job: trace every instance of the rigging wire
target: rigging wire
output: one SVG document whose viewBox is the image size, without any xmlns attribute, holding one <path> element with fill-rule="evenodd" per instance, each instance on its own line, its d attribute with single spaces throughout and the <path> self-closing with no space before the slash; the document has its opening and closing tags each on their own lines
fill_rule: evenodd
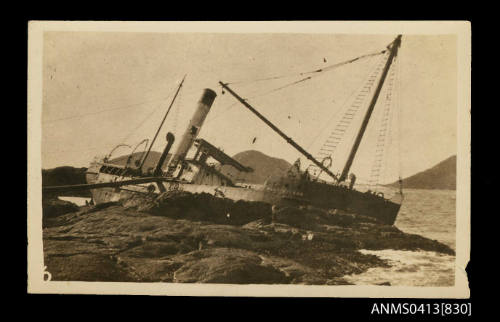
<svg viewBox="0 0 500 322">
<path fill-rule="evenodd" d="M 378 67 L 380 63 L 384 61 L 384 57 L 380 57 L 366 75 L 363 81 L 359 83 L 359 87 L 358 87 L 348 95 L 346 99 L 340 104 L 341 108 L 335 111 L 332 116 L 326 124 L 322 127 L 314 139 L 316 139 L 328 125 L 328 122 L 330 121 L 340 114 L 346 106 L 346 105 L 350 100 L 354 94 L 358 92 L 363 88 L 367 81 L 374 72 Z M 324 99 L 318 100 L 310 105 L 317 106 L 321 104 L 326 101 L 330 101 L 332 97 L 327 97 Z M 284 114 L 290 112 L 284 111 L 276 115 L 281 116 Z M 306 145 L 307 149 L 315 142 L 313 141 Z M 371 62 L 366 63 L 370 66 Z M 317 75 L 320 76 L 322 75 Z"/>
<path fill-rule="evenodd" d="M 300 80 L 291 82 L 265 92 L 252 95 L 244 99 L 248 100 L 262 97 L 284 89 L 304 82 L 313 78 L 314 77 L 318 76 L 320 75 L 317 75 L 313 76 L 309 76 Z M 237 101 L 226 106 L 226 108 L 221 112 L 211 119 L 205 121 L 205 124 L 209 123 L 214 120 L 223 115 L 227 112 L 233 107 L 239 103 Z M 236 84 L 234 83 L 227 83 L 230 84 Z"/>
<path fill-rule="evenodd" d="M 376 62 L 378 63 L 375 63 L 371 70 L 369 70 L 366 74 L 364 78 L 359 84 L 347 97 L 342 103 L 340 108 L 331 116 L 325 124 L 320 130 L 317 134 L 307 146 L 308 149 L 313 145 L 316 140 L 330 124 L 330 122 L 342 113 L 356 93 L 358 93 L 366 84 L 368 80 L 380 63 L 380 61 Z"/>
<path fill-rule="evenodd" d="M 291 82 L 286 84 L 270 90 L 259 94 L 255 93 L 249 97 L 246 98 L 246 100 L 258 98 L 262 97 L 292 86 L 302 83 L 317 77 L 323 76 L 326 74 L 321 74 L 321 72 L 333 70 L 335 67 L 339 67 L 351 62 L 353 62 L 359 59 L 359 58 L 352 59 L 348 62 L 339 63 L 334 65 L 332 65 L 326 68 L 310 72 L 299 74 L 302 75 L 312 73 L 317 73 L 319 74 L 309 76 L 296 81 Z M 386 52 L 385 50 L 377 54 L 364 55 L 367 57 L 365 58 L 381 55 Z M 230 84 L 232 83 L 227 83 Z"/>
<path fill-rule="evenodd" d="M 397 155 L 398 162 L 397 167 L 397 172 L 398 180 L 402 178 L 402 169 L 401 146 L 401 129 L 400 131 L 401 123 L 400 114 L 402 111 L 400 100 L 400 89 L 401 83 L 400 70 L 402 62 L 396 59 L 394 95 L 396 97 L 393 101 L 393 108 L 391 116 L 391 128 L 394 127 L 394 129 L 390 134 L 390 144 L 392 155 Z M 393 144 L 393 137 L 398 143 Z M 389 160 L 386 160 L 386 169 Z M 394 154 L 394 149 L 397 151 Z M 394 126 L 392 124 L 396 124 Z"/>
<path fill-rule="evenodd" d="M 177 129 L 177 125 L 178 123 L 180 110 L 183 108 L 181 108 L 183 105 L 183 91 L 180 91 L 178 95 L 177 102 L 173 108 L 174 109 L 173 112 L 172 132 L 175 133 L 176 133 Z"/>
<path fill-rule="evenodd" d="M 329 71 L 341 66 L 366 58 L 370 58 L 376 56 L 385 54 L 388 50 L 383 50 L 383 51 L 375 53 L 363 55 L 350 60 L 338 63 L 324 68 L 298 74 L 292 75 L 293 76 L 298 76 L 307 74 L 318 73 L 315 75 L 309 76 L 296 81 L 291 82 L 265 92 L 252 95 L 244 99 L 247 100 L 263 97 L 276 92 L 295 85 L 300 84 L 304 82 L 320 76 L 325 74 L 321 74 L 319 73 Z M 283 78 L 285 77 L 278 76 L 276 77 L 264 78 L 257 81 Z M 225 112 L 229 111 L 236 103 L 232 103 L 225 111 Z M 218 115 L 209 121 L 212 121 L 221 115 Z M 237 82 L 227 83 L 228 84 L 238 84 Z M 284 76 L 287 77 L 292 77 L 290 76 Z"/>
<path fill-rule="evenodd" d="M 383 182 L 385 182 L 386 176 L 387 178 L 387 173 L 389 158 L 391 154 L 393 147 L 393 141 L 392 130 L 394 119 L 395 110 L 394 101 L 396 100 L 392 100 L 391 104 L 392 104 L 390 108 L 391 108 L 389 118 L 389 122 L 388 127 L 389 125 L 388 138 L 387 140 L 388 144 L 387 150 L 385 153 L 384 159 L 383 172 L 381 173 Z M 396 88 L 395 90 L 393 86 L 393 93 L 396 93 Z M 397 83 L 397 78 L 395 80 Z"/>
<path fill-rule="evenodd" d="M 124 144 L 144 123 L 156 112 L 158 111 L 160 107 L 162 107 L 163 106 L 159 105 L 150 112 L 136 127 L 121 140 L 120 139 L 120 144 Z M 46 152 L 47 153 L 72 153 L 86 151 L 90 151 L 102 149 L 101 147 L 93 147 L 91 148 L 78 149 L 70 150 L 57 150 Z"/>
<path fill-rule="evenodd" d="M 162 107 L 163 107 L 160 103 L 159 105 L 152 109 L 153 110 L 133 128 L 123 139 L 119 141 L 121 143 L 119 144 L 124 144 L 136 131 Z M 93 147 L 91 148 L 80 149 L 68 150 L 58 150 L 47 152 L 48 153 L 72 153 L 86 151 L 92 151 L 102 149 L 101 147 Z M 173 91 L 166 97 L 161 99 L 167 99 L 171 97 L 173 93 Z"/>
<path fill-rule="evenodd" d="M 252 99 L 262 97 L 278 91 L 289 87 L 306 81 L 312 79 L 312 76 L 308 76 L 308 77 L 301 79 L 297 81 L 292 82 L 276 88 L 270 90 L 262 93 L 262 94 L 255 95 L 248 98 L 246 99 Z"/>
<path fill-rule="evenodd" d="M 268 95 L 272 93 L 297 84 L 305 81 L 309 79 L 311 79 L 310 75 L 309 77 L 287 84 L 284 85 L 266 92 L 247 97 L 245 100 L 248 100 L 261 97 Z M 224 110 L 212 118 L 206 121 L 205 120 L 205 124 L 209 123 L 223 115 L 224 115 L 233 107 L 238 104 L 240 103 L 238 102 L 233 102 L 232 104 L 226 105 Z"/>
<path fill-rule="evenodd" d="M 204 122 L 205 126 L 206 124 L 210 124 L 212 122 L 216 119 L 218 119 L 220 116 L 227 115 L 225 114 L 240 102 L 234 102 L 230 104 L 229 104 L 224 107 L 224 110 L 215 115 L 213 118 L 208 119 Z"/>
<path fill-rule="evenodd" d="M 161 122 L 160 125 L 157 130 L 146 153 L 144 158 L 141 163 L 140 168 L 142 168 L 146 158 L 147 158 L 156 139 L 168 115 L 179 93 L 182 88 L 184 82 L 187 75 L 185 75 L 182 80 L 180 84 L 178 86 L 176 90 L 176 92 Z"/>
<path fill-rule="evenodd" d="M 46 151 L 48 152 L 42 151 L 42 154 L 48 154 L 65 153 L 73 153 L 87 151 L 93 151 L 101 149 L 100 147 L 93 147 L 89 148 L 80 149 L 68 150 L 60 150 Z"/>
<path fill-rule="evenodd" d="M 393 103 L 394 102 L 392 98 L 394 92 L 395 74 L 395 70 L 396 66 L 392 65 L 395 68 L 391 68 L 386 84 L 384 84 L 384 100 L 379 102 L 385 107 L 379 111 L 380 123 L 380 127 L 376 142 L 372 166 L 370 176 L 370 182 L 369 184 L 376 192 L 379 187 L 380 178 L 384 179 L 385 171 L 387 168 L 387 158 L 392 140 L 391 131 L 392 127 Z"/>
<path fill-rule="evenodd" d="M 398 59 L 399 61 L 396 66 L 396 76 L 398 81 L 396 84 L 397 88 L 396 95 L 396 100 L 397 108 L 396 106 L 397 114 L 397 135 L 396 135 L 398 142 L 397 146 L 398 152 L 397 150 L 398 160 L 398 180 L 402 180 L 403 167 L 402 163 L 401 152 L 401 130 L 403 119 L 403 109 L 401 105 L 401 85 L 402 81 L 401 74 L 401 70 L 403 63 L 402 59 L 403 55 L 399 55 Z M 402 193 L 402 184 L 400 187 Z"/>
<path fill-rule="evenodd" d="M 378 71 L 386 58 L 382 57 L 376 61 L 376 62 L 366 75 L 363 80 L 348 97 L 341 106 L 341 107 L 329 120 L 323 127 L 314 139 L 315 140 L 309 144 L 312 145 L 318 136 L 323 132 L 325 127 L 329 124 L 331 120 L 339 115 L 343 112 L 343 116 L 339 119 L 330 135 L 326 140 L 326 142 L 320 147 L 318 152 L 314 155 L 319 159 L 326 157 L 332 157 L 333 153 L 341 142 L 347 131 L 349 126 L 356 117 L 356 113 L 366 104 L 366 93 L 364 98 L 360 98 L 362 94 L 362 90 L 366 88 L 367 92 L 371 91 L 372 86 L 379 75 L 377 69 Z M 354 136 L 350 136 L 351 144 L 354 142 Z M 325 156 L 325 151 L 331 152 L 329 156 Z M 347 112 L 351 112 L 351 116 L 347 118 Z M 357 92 L 356 98 L 353 101 L 352 99 Z M 358 106 L 354 108 L 356 101 Z M 341 163 L 339 161 L 336 166 Z M 328 142 L 329 140 L 334 142 Z"/>
<path fill-rule="evenodd" d="M 341 66 L 352 63 L 359 60 L 367 58 L 371 58 L 376 56 L 383 55 L 388 51 L 383 49 L 382 51 L 370 54 L 359 56 L 353 59 L 335 64 L 329 66 L 324 68 L 298 74 L 284 76 L 280 76 L 264 78 L 257 80 L 258 81 L 277 79 L 288 77 L 297 76 L 316 73 L 318 75 L 313 75 L 294 81 L 270 90 L 262 93 L 255 94 L 245 98 L 247 100 L 263 97 L 276 92 L 292 86 L 300 84 L 319 76 L 326 75 L 320 73 L 329 71 Z M 221 116 L 224 115 L 236 105 L 239 103 L 235 102 L 230 104 L 221 112 L 214 117 L 205 121 L 205 124 L 208 124 L 217 119 Z M 226 84 L 238 84 L 238 82 L 232 82 Z M 367 77 L 371 76 L 369 73 Z M 355 93 L 354 90 L 351 95 Z M 374 69 L 377 67 L 375 65 Z M 314 141 L 310 143 L 311 145 Z"/>
<path fill-rule="evenodd" d="M 334 64 L 329 66 L 305 72 L 290 74 L 274 76 L 267 77 L 256 79 L 240 81 L 232 82 L 227 83 L 227 85 L 242 84 L 247 83 L 251 83 L 263 81 L 274 80 L 286 78 L 295 77 L 324 72 L 326 72 L 342 66 L 348 64 L 355 62 L 362 59 L 371 57 L 383 54 L 388 50 L 385 49 L 381 51 L 369 54 L 362 55 L 352 59 Z"/>
<path fill-rule="evenodd" d="M 95 115 L 103 113 L 110 111 L 125 109 L 130 108 L 144 104 L 158 101 L 167 99 L 170 95 L 169 96 L 140 102 L 112 108 L 102 110 L 94 112 L 86 113 L 83 114 L 70 116 L 61 118 L 44 121 L 43 124 L 48 124 L 60 121 L 72 119 L 76 118 L 80 118 L 88 116 Z"/>
<path fill-rule="evenodd" d="M 140 123 L 121 140 L 122 143 L 127 141 L 146 121 L 157 111 L 164 106 L 161 104 L 157 104 L 159 105 L 150 112 Z M 164 100 L 168 100 L 174 93 L 176 90 L 177 89 L 172 89 L 168 96 L 164 98 Z"/>
<path fill-rule="evenodd" d="M 352 59 L 338 63 L 322 68 L 311 71 L 292 74 L 281 76 L 275 76 L 258 79 L 254 80 L 234 82 L 230 82 L 226 83 L 227 85 L 234 84 L 239 84 L 256 82 L 268 80 L 273 80 L 292 77 L 302 76 L 308 74 L 319 74 L 317 75 L 309 76 L 286 84 L 262 93 L 256 93 L 244 99 L 247 100 L 263 97 L 286 88 L 299 84 L 318 76 L 323 75 L 319 73 L 330 71 L 344 65 L 352 63 L 363 59 L 385 54 L 388 51 L 385 49 L 378 52 L 362 55 Z M 230 103 L 224 111 L 217 115 L 213 118 L 209 120 L 205 121 L 205 124 L 209 123 L 214 120 L 223 115 L 233 107 L 237 102 L 235 103 Z"/>
<path fill-rule="evenodd" d="M 163 107 L 160 104 L 159 106 L 153 109 L 139 124 L 121 140 L 121 142 L 125 142 L 141 127 L 154 113 L 158 111 L 160 107 Z"/>
<path fill-rule="evenodd" d="M 116 150 L 120 147 L 127 147 L 131 149 L 132 147 L 130 145 L 121 143 L 119 144 L 112 149 L 110 153 L 105 157 L 108 159 L 110 159 L 115 150 Z"/>
<path fill-rule="evenodd" d="M 244 100 L 248 100 L 265 96 L 275 92 L 297 84 L 303 82 L 312 78 L 311 76 L 305 78 L 279 87 L 266 92 L 248 97 Z M 226 112 L 227 112 L 239 103 L 240 102 L 233 102 L 225 107 L 225 109 L 212 118 L 206 121 L 205 120 L 205 124 L 209 123 L 213 121 L 221 116 L 226 114 Z"/>
</svg>

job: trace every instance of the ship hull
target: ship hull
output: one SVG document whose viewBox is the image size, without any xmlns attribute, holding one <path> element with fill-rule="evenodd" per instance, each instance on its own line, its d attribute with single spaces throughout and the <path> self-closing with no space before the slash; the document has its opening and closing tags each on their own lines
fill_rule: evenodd
<svg viewBox="0 0 500 322">
<path fill-rule="evenodd" d="M 383 224 L 393 225 L 400 208 L 401 204 L 370 193 L 365 193 L 343 187 L 317 182 L 310 182 L 300 187 L 264 185 L 248 187 L 230 186 L 219 186 L 187 183 L 175 181 L 161 183 L 161 187 L 156 183 L 130 185 L 113 188 L 91 189 L 93 199 L 96 204 L 121 200 L 135 194 L 158 194 L 164 191 L 172 191 L 176 190 L 194 193 L 207 193 L 217 197 L 226 198 L 236 201 L 241 200 L 263 202 L 280 207 L 291 206 L 311 206 L 324 209 L 338 209 L 351 213 L 375 218 Z M 87 177 L 87 183 L 114 182 L 112 181 L 131 179 L 109 174 L 88 172 Z"/>
</svg>

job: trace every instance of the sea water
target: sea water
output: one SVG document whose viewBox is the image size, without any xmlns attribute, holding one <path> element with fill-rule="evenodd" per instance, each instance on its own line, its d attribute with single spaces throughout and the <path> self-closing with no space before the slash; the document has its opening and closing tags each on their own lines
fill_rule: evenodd
<svg viewBox="0 0 500 322">
<path fill-rule="evenodd" d="M 387 283 L 394 286 L 453 286 L 455 279 L 455 256 L 426 251 L 406 251 L 387 249 L 378 251 L 365 250 L 360 251 L 365 254 L 372 254 L 388 261 L 390 267 L 384 268 L 372 268 L 361 274 L 344 276 L 346 280 L 357 285 L 373 285 Z M 409 189 L 404 191 L 405 199 L 394 225 L 404 232 L 420 235 L 443 243 L 455 250 L 455 235 L 456 221 L 455 200 L 456 192 L 449 190 L 433 190 Z"/>
<path fill-rule="evenodd" d="M 80 207 L 83 206 L 84 206 L 89 202 L 91 201 L 91 198 L 78 197 L 66 196 L 59 196 L 58 199 L 65 201 L 71 202 L 75 204 Z"/>
</svg>

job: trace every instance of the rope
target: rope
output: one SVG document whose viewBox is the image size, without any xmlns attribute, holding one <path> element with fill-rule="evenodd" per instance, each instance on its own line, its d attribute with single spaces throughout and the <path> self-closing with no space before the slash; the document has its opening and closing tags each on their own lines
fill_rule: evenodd
<svg viewBox="0 0 500 322">
<path fill-rule="evenodd" d="M 397 109 L 398 113 L 397 114 L 398 127 L 397 128 L 398 134 L 397 132 L 398 144 L 398 157 L 399 167 L 398 172 L 399 178 L 403 179 L 402 178 L 402 169 L 401 146 L 401 129 L 403 118 L 403 109 L 401 108 L 400 91 L 401 83 L 400 85 L 401 79 L 401 67 L 403 64 L 402 60 L 401 62 L 397 64 L 397 80 L 398 78 L 396 95 Z M 398 59 L 402 59 L 400 54 Z"/>
<path fill-rule="evenodd" d="M 296 84 L 303 82 L 312 78 L 311 76 L 310 76 L 303 79 L 296 81 L 293 82 L 271 90 L 260 94 L 251 96 L 246 98 L 245 100 L 248 100 L 265 96 L 277 91 L 278 91 Z M 219 117 L 226 114 L 231 108 L 240 103 L 238 102 L 234 102 L 228 105 L 227 105 L 225 109 L 221 112 L 211 119 L 205 121 L 205 124 L 209 123 L 213 121 Z"/>
<path fill-rule="evenodd" d="M 230 109 L 238 104 L 239 104 L 239 102 L 235 102 L 225 106 L 223 111 L 216 114 L 213 118 L 209 119 L 208 119 L 203 123 L 206 125 L 210 123 L 221 116 L 226 115 L 226 114 Z"/>
<path fill-rule="evenodd" d="M 304 73 L 302 74 L 307 74 L 324 72 L 329 71 L 344 65 L 349 64 L 362 59 L 379 55 L 385 54 L 387 50 L 383 50 L 383 51 L 370 54 L 363 55 L 350 60 L 331 65 L 324 68 Z"/>
<path fill-rule="evenodd" d="M 312 76 L 308 76 L 308 77 L 301 79 L 297 81 L 292 82 L 276 88 L 270 90 L 266 92 L 248 97 L 247 100 L 261 97 L 265 96 L 278 91 L 297 84 L 304 82 L 308 80 L 312 79 Z"/>
<path fill-rule="evenodd" d="M 389 124 L 389 128 L 390 128 L 388 140 L 389 144 L 385 157 L 384 164 L 384 175 L 386 175 L 386 171 L 388 163 L 388 155 L 392 152 L 393 146 L 393 138 L 392 127 L 393 129 L 395 111 L 398 107 L 397 102 L 397 98 L 399 95 L 398 89 L 399 83 L 398 73 L 399 63 L 397 59 L 394 62 L 396 65 L 394 69 L 393 76 L 394 77 L 393 81 L 392 94 L 397 97 L 391 101 L 391 106 Z M 386 177 L 383 177 L 385 182 Z M 398 142 L 399 145 L 399 139 Z"/>
<path fill-rule="evenodd" d="M 246 98 L 245 100 L 247 100 L 262 97 L 291 86 L 303 82 L 312 78 L 311 76 L 310 76 L 303 79 L 296 81 L 293 82 L 271 90 L 260 94 L 251 96 Z M 226 106 L 226 108 L 211 119 L 205 121 L 205 125 L 212 122 L 213 121 L 221 116 L 226 114 L 231 108 L 238 104 L 239 104 L 239 102 L 235 102 Z"/>
<path fill-rule="evenodd" d="M 286 78 L 302 76 L 304 75 L 317 73 L 326 72 L 335 69 L 344 65 L 352 63 L 362 59 L 379 55 L 383 54 L 387 51 L 385 49 L 382 51 L 369 54 L 362 55 L 352 59 L 334 64 L 326 67 L 310 71 L 298 73 L 266 77 L 257 79 L 247 80 L 240 81 L 227 83 L 229 85 L 259 82 L 262 81 L 274 80 Z"/>
<path fill-rule="evenodd" d="M 330 136 L 325 143 L 321 146 L 315 156 L 320 158 L 319 154 L 323 155 L 326 150 L 331 150 L 330 157 L 341 142 L 350 125 L 354 120 L 355 116 L 365 103 L 367 96 L 360 99 L 361 92 L 360 91 L 365 88 L 370 91 L 378 75 L 377 69 L 380 69 L 385 59 L 382 57 L 376 61 L 372 68 L 368 71 L 363 79 L 349 95 L 341 105 L 341 108 L 329 118 L 328 122 L 323 126 L 319 132 L 308 145 L 308 150 L 316 140 L 324 131 L 326 127 L 330 124 L 332 120 L 337 118 L 340 114 L 344 115 L 339 120 L 330 134 Z M 331 137 L 333 134 L 339 138 L 328 144 L 332 147 L 325 148 L 325 146 L 329 140 L 332 141 Z M 353 105 L 357 100 L 361 100 L 358 102 L 359 107 L 353 109 Z M 350 118 L 346 119 L 348 111 L 353 114 Z M 349 139 L 354 142 L 354 136 Z M 356 93 L 359 94 L 352 100 Z M 371 80 L 372 76 L 374 80 Z"/>
<path fill-rule="evenodd" d="M 325 74 L 316 74 L 318 75 L 309 76 L 301 79 L 281 86 L 259 94 L 252 95 L 246 98 L 248 100 L 262 97 L 284 89 L 304 82 L 316 77 L 320 76 Z M 319 73 L 331 70 L 338 67 L 354 62 L 361 59 L 374 57 L 375 56 L 385 54 L 386 50 L 377 53 L 364 55 L 350 60 L 332 65 L 325 68 L 298 74 L 301 75 L 313 73 Z M 276 76 L 272 79 L 278 79 Z M 233 106 L 229 106 L 228 110 L 232 107 Z M 227 83 L 230 84 L 236 84 L 234 83 Z M 296 76 L 298 75 L 293 75 Z"/>
<path fill-rule="evenodd" d="M 301 73 L 290 76 L 286 76 L 282 77 L 280 76 L 262 79 L 258 80 L 259 81 L 271 79 L 278 79 L 282 78 L 295 76 L 296 77 L 314 73 L 318 75 L 309 76 L 301 79 L 270 90 L 266 92 L 260 94 L 256 94 L 246 98 L 247 100 L 262 97 L 278 91 L 289 87 L 295 85 L 299 84 L 318 76 L 325 75 L 319 73 L 330 71 L 344 65 L 357 61 L 361 59 L 368 58 L 386 53 L 386 50 L 376 53 L 364 55 L 350 60 L 339 63 L 320 69 L 312 71 L 306 72 Z M 232 83 L 226 83 L 229 84 L 239 84 L 234 82 Z"/>
<path fill-rule="evenodd" d="M 136 127 L 123 138 L 123 139 L 119 141 L 123 143 L 126 142 L 150 117 L 156 112 L 157 112 L 162 105 L 160 104 L 149 113 Z M 58 150 L 47 152 L 48 153 L 70 153 L 86 151 L 92 151 L 102 149 L 99 147 L 93 147 L 91 148 L 80 149 L 68 150 Z M 172 94 L 172 92 L 170 95 L 164 98 L 164 99 L 168 99 Z"/>
<path fill-rule="evenodd" d="M 145 153 L 148 146 L 149 140 L 150 139 L 146 139 L 148 138 L 144 139 L 136 145 L 134 149 L 132 151 L 129 156 L 129 158 L 131 158 L 139 146 L 143 145 L 143 144 L 145 145 L 144 150 L 141 155 L 137 160 L 141 161 Z"/>
<path fill-rule="evenodd" d="M 341 113 L 339 112 L 345 111 L 344 112 L 344 116 L 347 111 L 343 110 L 347 107 L 350 107 L 349 102 L 354 103 L 350 101 L 354 96 L 355 94 L 360 92 L 363 87 L 367 86 L 369 78 L 373 76 L 376 70 L 384 60 L 382 57 L 380 60 L 375 63 L 371 70 L 370 69 L 364 78 L 359 84 L 350 94 L 342 104 L 340 110 L 339 108 L 338 112 L 332 115 L 328 122 L 329 122 L 336 118 Z M 323 128 L 322 128 L 320 133 L 315 137 L 315 139 L 321 134 L 323 130 L 327 127 L 328 123 L 327 122 Z M 311 146 L 314 142 L 314 141 L 310 143 Z M 364 105 L 364 100 L 363 103 Z"/>
<path fill-rule="evenodd" d="M 391 100 L 390 104 L 389 111 L 386 134 L 387 136 L 384 142 L 384 149 L 381 163 L 379 177 L 376 183 L 378 186 L 382 182 L 384 182 L 387 175 L 388 164 L 389 160 L 388 156 L 390 155 L 392 144 L 392 136 L 391 131 L 392 133 L 393 111 L 393 103 Z"/>
<path fill-rule="evenodd" d="M 309 76 L 301 79 L 281 86 L 262 93 L 249 96 L 245 100 L 253 99 L 265 96 L 276 92 L 295 85 L 302 83 L 313 78 L 324 74 L 319 73 L 329 71 L 341 66 L 363 59 L 385 54 L 387 50 L 383 50 L 383 51 L 375 53 L 363 55 L 350 60 L 339 63 L 320 69 L 316 70 L 293 75 L 283 76 L 270 77 L 257 80 L 258 81 L 283 78 L 293 76 L 316 73 L 318 75 Z M 227 115 L 225 114 L 236 105 L 239 103 L 235 102 L 230 104 L 221 112 L 212 118 L 205 121 L 205 125 L 209 124 L 223 115 Z M 353 95 L 358 91 L 354 90 L 349 96 L 346 100 L 343 105 L 345 105 Z M 365 79 L 371 76 L 371 75 L 378 65 L 378 62 L 371 71 L 367 75 Z M 315 140 L 323 130 L 328 124 L 326 124 L 320 132 L 313 140 L 309 145 L 309 146 L 313 144 Z M 363 81 L 360 86 L 364 85 L 365 81 Z M 237 84 L 236 82 L 227 84 Z M 338 113 L 335 113 L 334 116 L 338 115 Z M 342 111 L 342 107 L 339 111 Z"/>
<path fill-rule="evenodd" d="M 144 104 L 158 101 L 162 100 L 167 99 L 170 95 L 168 97 L 164 97 L 152 100 L 144 101 L 123 106 L 112 108 L 102 110 L 83 114 L 66 117 L 55 119 L 45 121 L 42 123 L 47 124 L 65 120 L 84 117 L 99 114 L 110 111 L 125 109 Z"/>
<path fill-rule="evenodd" d="M 142 126 L 155 112 L 159 110 L 160 106 L 161 107 L 163 106 L 160 104 L 155 108 L 130 132 L 121 140 L 121 142 L 125 142 Z M 164 98 L 165 100 L 171 97 L 173 93 L 173 91 L 165 98 Z"/>
<path fill-rule="evenodd" d="M 157 138 L 160 131 L 163 126 L 170 111 L 179 93 L 182 88 L 184 82 L 187 75 L 186 74 L 180 83 L 177 88 L 174 96 L 171 101 L 167 110 L 151 142 L 151 144 L 147 150 L 145 154 L 145 156 L 140 165 L 139 168 L 143 168 L 142 167 L 152 148 Z"/>
<path fill-rule="evenodd" d="M 177 126 L 179 117 L 179 113 L 183 104 L 183 91 L 180 91 L 177 100 L 177 104 L 172 108 L 175 110 L 173 110 L 172 127 L 172 132 L 175 133 L 176 133 L 177 129 Z"/>
<path fill-rule="evenodd" d="M 158 110 L 161 105 L 156 108 L 149 114 L 135 127 L 133 131 L 132 131 L 119 142 L 126 142 L 146 121 L 148 119 Z M 80 149 L 68 150 L 57 150 L 46 152 L 51 154 L 58 153 L 72 153 L 76 152 L 89 151 L 99 150 L 102 148 L 98 147 L 93 147 L 91 148 Z"/>
<path fill-rule="evenodd" d="M 93 147 L 89 148 L 82 149 L 64 150 L 58 150 L 48 151 L 46 152 L 42 151 L 42 154 L 48 154 L 65 153 L 71 153 L 87 151 L 92 151 L 99 150 L 102 148 L 98 147 Z"/>
<path fill-rule="evenodd" d="M 384 87 L 384 102 L 380 101 L 384 107 L 384 108 L 380 110 L 380 127 L 375 147 L 374 157 L 370 177 L 370 186 L 377 191 L 380 180 L 385 178 L 385 171 L 387 167 L 387 157 L 392 140 L 391 130 L 393 109 L 392 110 L 393 103 L 392 96 L 394 91 L 395 71 L 395 65 L 390 71 L 387 82 Z"/>
<path fill-rule="evenodd" d="M 111 159 L 110 158 L 113 152 L 120 147 L 126 147 L 131 148 L 131 146 L 127 144 L 118 144 L 117 146 L 112 149 L 110 153 L 106 156 L 107 159 Z"/>
</svg>

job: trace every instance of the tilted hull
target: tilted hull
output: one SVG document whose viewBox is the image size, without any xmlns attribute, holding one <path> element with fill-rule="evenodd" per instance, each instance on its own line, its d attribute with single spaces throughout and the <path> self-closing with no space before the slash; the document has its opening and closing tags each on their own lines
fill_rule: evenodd
<svg viewBox="0 0 500 322">
<path fill-rule="evenodd" d="M 324 209 L 339 209 L 351 213 L 372 217 L 383 223 L 390 225 L 394 224 L 398 212 L 400 208 L 400 204 L 370 193 L 365 193 L 339 186 L 318 182 L 308 182 L 301 185 L 277 185 L 269 184 L 250 187 L 228 186 L 221 186 L 186 183 L 175 181 L 161 183 L 165 191 L 179 190 L 194 193 L 207 193 L 219 197 L 226 198 L 236 201 L 240 200 L 265 202 L 279 207 L 288 206 L 311 206 Z M 93 199 L 96 204 L 120 200 L 134 194 L 158 194 L 162 192 L 158 184 L 154 183 L 129 185 L 113 188 L 91 189 Z M 88 171 L 87 178 L 88 183 L 110 182 L 131 179 L 115 175 Z"/>
</svg>

